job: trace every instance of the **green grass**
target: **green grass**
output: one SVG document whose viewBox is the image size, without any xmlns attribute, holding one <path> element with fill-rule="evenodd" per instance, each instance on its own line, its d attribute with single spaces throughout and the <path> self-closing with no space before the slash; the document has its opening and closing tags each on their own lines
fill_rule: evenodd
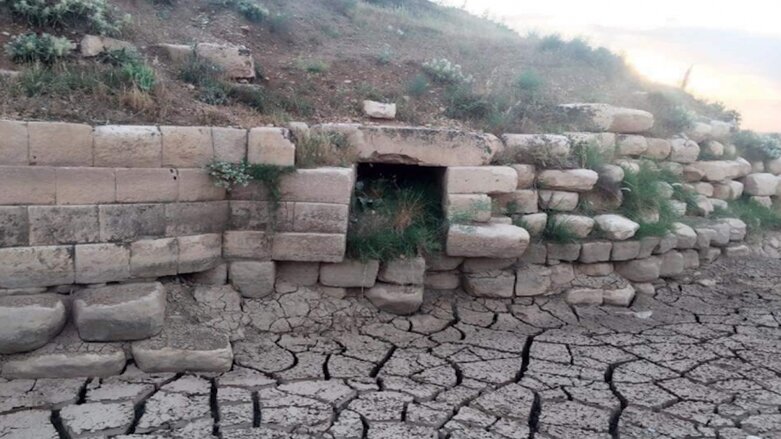
<svg viewBox="0 0 781 439">
<path fill-rule="evenodd" d="M 120 33 L 131 17 L 127 15 L 120 17 L 115 8 L 105 0 L 1 0 L 0 9 L 7 8 L 15 19 L 26 21 L 30 26 L 41 27 L 74 27 L 85 28 L 90 31 L 106 35 L 115 35 Z"/>
<path fill-rule="evenodd" d="M 385 261 L 427 253 L 435 253 L 442 248 L 444 225 L 440 203 L 440 195 L 434 186 L 426 184 L 413 184 L 406 186 L 400 186 L 387 180 L 372 180 L 357 183 L 351 211 L 351 220 L 347 238 L 347 257 L 364 261 L 374 259 Z"/>
<path fill-rule="evenodd" d="M 712 217 L 727 217 L 738 218 L 745 222 L 749 231 L 755 233 L 770 230 L 777 230 L 781 229 L 781 214 L 777 209 L 766 207 L 747 197 L 728 202 L 728 210 L 719 209 L 713 212 Z"/>
<path fill-rule="evenodd" d="M 337 132 L 325 132 L 323 133 L 313 133 L 306 136 L 302 139 L 297 139 L 296 144 L 296 166 L 299 168 L 311 168 L 323 166 L 349 166 L 354 162 L 356 153 L 345 135 Z"/>
<path fill-rule="evenodd" d="M 410 96 L 415 97 L 420 97 L 427 93 L 430 87 L 429 79 L 423 74 L 417 74 L 407 85 L 407 92 Z"/>
<path fill-rule="evenodd" d="M 542 234 L 543 241 L 562 244 L 574 243 L 579 242 L 579 238 L 571 229 L 570 225 L 565 221 L 561 220 L 554 216 L 550 216 L 548 220 Z"/>
<path fill-rule="evenodd" d="M 590 169 L 599 172 L 605 165 L 610 163 L 612 159 L 612 154 L 604 148 L 592 142 L 578 142 L 573 147 L 573 154 L 578 164 L 581 168 Z"/>
<path fill-rule="evenodd" d="M 5 51 L 14 62 L 19 63 L 36 63 L 51 64 L 68 56 L 75 45 L 65 37 L 56 37 L 46 33 L 39 35 L 31 33 L 14 36 L 5 46 Z"/>
<path fill-rule="evenodd" d="M 544 83 L 543 79 L 534 71 L 527 70 L 521 73 L 516 79 L 514 84 L 517 89 L 521 92 L 528 95 L 537 93 L 543 85 Z"/>
<path fill-rule="evenodd" d="M 328 71 L 330 67 L 329 64 L 322 60 L 318 59 L 300 59 L 296 61 L 295 66 L 300 70 L 304 71 L 308 73 L 317 74 L 323 73 Z"/>
<path fill-rule="evenodd" d="M 686 198 L 691 201 L 689 193 L 685 191 L 678 178 L 670 172 L 659 168 L 653 163 L 648 161 L 641 161 L 639 172 L 625 168 L 624 180 L 622 184 L 623 200 L 620 213 L 639 224 L 641 229 L 634 235 L 638 238 L 649 236 L 662 236 L 672 229 L 672 224 L 680 220 L 676 214 L 669 200 L 664 195 L 663 190 L 657 183 L 661 181 L 668 183 L 673 186 L 674 190 L 673 198 L 684 201 L 680 198 Z M 643 220 L 644 214 L 650 211 L 655 211 L 659 213 L 659 221 L 650 223 Z"/>
</svg>

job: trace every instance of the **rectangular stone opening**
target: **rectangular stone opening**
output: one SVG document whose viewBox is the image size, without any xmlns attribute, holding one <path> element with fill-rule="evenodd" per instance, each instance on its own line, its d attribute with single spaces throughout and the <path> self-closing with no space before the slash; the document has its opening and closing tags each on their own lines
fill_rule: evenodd
<svg viewBox="0 0 781 439">
<path fill-rule="evenodd" d="M 445 168 L 395 164 L 362 163 L 357 166 L 356 182 L 350 212 L 350 224 L 348 232 L 347 252 L 349 258 L 390 260 L 405 256 L 413 256 L 442 250 L 445 221 L 443 206 Z"/>
</svg>

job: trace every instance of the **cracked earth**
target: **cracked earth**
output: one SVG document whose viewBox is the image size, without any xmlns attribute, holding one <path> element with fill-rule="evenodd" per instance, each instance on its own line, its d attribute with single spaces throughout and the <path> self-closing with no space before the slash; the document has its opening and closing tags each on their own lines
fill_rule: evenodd
<svg viewBox="0 0 781 439">
<path fill-rule="evenodd" d="M 680 438 L 781 438 L 781 260 L 723 260 L 685 278 L 658 285 L 656 295 L 638 294 L 630 308 L 570 307 L 558 296 L 508 300 L 475 299 L 462 293 L 427 293 L 425 305 L 419 314 L 405 318 L 378 312 L 357 294 L 340 299 L 306 288 L 290 288 L 270 299 L 241 302 L 228 288 L 197 288 L 169 282 L 170 319 L 185 319 L 231 334 L 235 356 L 233 370 L 221 375 L 145 374 L 130 363 L 121 376 L 103 379 L 19 380 L 0 382 L 0 438 L 74 438 L 78 437 L 161 438 L 322 438 L 367 439 L 402 438 L 499 439 Z"/>
</svg>

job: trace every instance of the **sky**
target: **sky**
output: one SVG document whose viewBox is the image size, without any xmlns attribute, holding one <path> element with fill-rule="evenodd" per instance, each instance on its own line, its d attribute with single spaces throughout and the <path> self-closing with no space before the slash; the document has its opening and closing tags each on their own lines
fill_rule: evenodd
<svg viewBox="0 0 781 439">
<path fill-rule="evenodd" d="M 737 109 L 743 116 L 743 127 L 766 132 L 781 132 L 781 11 L 781 1 L 777 0 L 644 0 L 554 0 L 534 1 L 512 0 L 439 0 L 444 4 L 461 7 L 479 15 L 486 14 L 508 25 L 522 34 L 532 31 L 542 34 L 557 33 L 567 38 L 582 37 L 594 45 L 607 47 L 620 54 L 642 74 L 651 80 L 677 86 L 690 66 L 692 70 L 687 90 L 699 97 L 724 102 L 728 107 Z"/>
</svg>

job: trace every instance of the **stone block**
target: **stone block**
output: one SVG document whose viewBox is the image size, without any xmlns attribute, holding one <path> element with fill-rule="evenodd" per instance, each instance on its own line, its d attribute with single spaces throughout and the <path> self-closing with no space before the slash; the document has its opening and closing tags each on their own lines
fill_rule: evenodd
<svg viewBox="0 0 781 439">
<path fill-rule="evenodd" d="M 548 215 L 545 213 L 535 213 L 531 214 L 521 215 L 514 218 L 520 221 L 515 224 L 522 227 L 532 236 L 541 236 L 545 230 L 548 219 Z"/>
<path fill-rule="evenodd" d="M 247 156 L 249 163 L 282 166 L 295 166 L 295 146 L 290 140 L 290 131 L 284 128 L 272 127 L 259 127 L 250 129 L 248 137 Z"/>
<path fill-rule="evenodd" d="M 318 168 L 314 169 L 299 169 L 295 173 L 284 176 L 280 185 L 280 189 L 283 201 L 343 204 L 348 205 L 352 195 L 355 172 L 353 168 Z"/>
<path fill-rule="evenodd" d="M 161 166 L 162 154 L 162 137 L 158 128 L 153 126 L 128 126 L 109 125 L 94 127 L 94 167 L 156 168 Z"/>
<path fill-rule="evenodd" d="M 346 238 L 344 234 L 300 233 L 275 233 L 272 240 L 272 259 L 280 261 L 320 262 L 340 262 L 343 260 L 346 248 Z"/>
<path fill-rule="evenodd" d="M 478 222 L 486 222 L 490 221 L 492 213 L 492 207 L 491 198 L 485 194 L 447 194 L 445 197 L 445 209 L 447 218 L 451 221 L 457 223 Z"/>
<path fill-rule="evenodd" d="M 179 250 L 177 267 L 179 273 L 190 273 L 201 272 L 212 268 L 219 263 L 222 252 L 222 238 L 220 234 L 202 234 L 204 235 L 184 236 L 177 238 L 177 246 Z"/>
<path fill-rule="evenodd" d="M 560 263 L 550 267 L 551 273 L 551 284 L 554 292 L 560 292 L 564 288 L 570 286 L 573 280 L 575 280 L 575 274 L 573 265 L 568 263 Z"/>
<path fill-rule="evenodd" d="M 423 303 L 423 285 L 395 285 L 378 283 L 374 287 L 367 289 L 364 293 L 367 299 L 380 310 L 399 315 L 408 315 L 417 311 Z"/>
<path fill-rule="evenodd" d="M 122 203 L 165 202 L 174 202 L 178 199 L 179 176 L 177 171 L 173 169 L 155 168 L 148 169 L 116 169 L 116 196 L 117 202 Z"/>
<path fill-rule="evenodd" d="M 233 354 L 229 338 L 226 334 L 214 330 L 213 328 L 181 324 L 167 325 L 161 333 L 151 339 L 133 342 L 131 346 L 132 355 L 139 369 L 147 373 L 176 372 L 213 372 L 220 373 L 229 371 L 233 362 Z"/>
<path fill-rule="evenodd" d="M 422 166 L 480 166 L 487 165 L 495 154 L 502 149 L 501 141 L 493 135 L 479 132 L 468 132 L 461 130 L 417 127 L 377 126 L 367 125 L 358 127 L 354 135 L 348 137 L 355 148 L 361 162 L 407 164 Z"/>
<path fill-rule="evenodd" d="M 368 100 L 363 100 L 363 111 L 366 116 L 376 119 L 383 119 L 392 120 L 396 118 L 396 103 L 385 103 Z"/>
<path fill-rule="evenodd" d="M 712 184 L 705 182 L 698 182 L 691 185 L 694 192 L 709 198 L 713 197 L 714 189 Z"/>
<path fill-rule="evenodd" d="M 67 310 L 61 298 L 55 294 L 43 294 L 41 295 L 29 295 L 0 297 L 0 354 L 10 354 L 30 351 L 42 347 L 58 334 L 64 326 L 67 319 Z"/>
<path fill-rule="evenodd" d="M 45 167 L 28 167 L 0 167 L 0 205 L 54 204 L 56 199 L 56 179 L 55 168 Z"/>
<path fill-rule="evenodd" d="M 543 295 L 549 292 L 551 287 L 551 277 L 552 273 L 550 268 L 543 265 L 533 264 L 529 264 L 519 268 L 516 272 L 515 295 L 521 297 L 536 296 Z"/>
<path fill-rule="evenodd" d="M 754 202 L 769 209 L 772 207 L 773 203 L 772 198 L 769 196 L 751 196 L 748 198 Z M 704 215 L 703 216 L 707 214 L 708 213 L 700 215 Z"/>
<path fill-rule="evenodd" d="M 579 261 L 588 264 L 600 262 L 606 262 L 611 260 L 611 255 L 613 243 L 609 241 L 596 241 L 594 242 L 586 242 L 582 243 Z"/>
<path fill-rule="evenodd" d="M 494 271 L 506 269 L 516 263 L 517 259 L 515 258 L 504 259 L 490 258 L 466 258 L 461 266 L 461 271 L 465 273 L 478 273 L 490 271 Z"/>
<path fill-rule="evenodd" d="M 203 58 L 220 67 L 222 71 L 227 77 L 237 79 L 250 79 L 256 77 L 254 61 L 250 49 L 243 46 L 226 45 L 213 43 L 198 43 L 195 47 L 195 52 L 198 57 Z"/>
<path fill-rule="evenodd" d="M 693 250 L 685 250 L 681 252 L 684 262 L 684 269 L 688 270 L 691 269 L 697 269 L 700 265 L 699 251 L 691 249 Z"/>
<path fill-rule="evenodd" d="M 536 169 L 534 165 L 524 164 L 515 164 L 509 166 L 514 169 L 518 175 L 518 180 L 517 189 L 528 189 L 533 187 L 536 179 Z"/>
<path fill-rule="evenodd" d="M 130 273 L 132 278 L 155 278 L 174 275 L 178 273 L 178 242 L 176 238 L 157 239 L 141 240 L 133 242 L 130 246 Z"/>
<path fill-rule="evenodd" d="M 24 247 L 0 249 L 0 288 L 18 288 L 39 287 L 71 284 L 74 280 L 73 246 L 45 246 L 43 247 Z"/>
<path fill-rule="evenodd" d="M 618 133 L 641 133 L 650 129 L 654 123 L 654 116 L 650 113 L 642 110 L 616 107 L 607 104 L 595 103 L 573 103 L 573 104 L 558 105 L 562 115 L 567 122 L 576 126 L 585 131 L 604 131 Z"/>
<path fill-rule="evenodd" d="M 26 122 L 9 120 L 0 120 L 0 166 L 29 165 L 29 153 L 28 130 Z"/>
<path fill-rule="evenodd" d="M 513 168 L 502 166 L 484 166 L 478 167 L 474 167 L 448 167 L 445 173 L 445 189 L 447 194 L 491 194 L 510 193 L 514 192 L 517 187 L 518 174 Z"/>
<path fill-rule="evenodd" d="M 638 254 L 638 258 L 645 258 L 650 257 L 661 242 L 661 238 L 657 236 L 647 236 L 639 240 L 640 244 L 640 249 Z"/>
<path fill-rule="evenodd" d="M 246 129 L 242 129 L 219 127 L 211 127 L 214 152 L 214 159 L 217 161 L 224 161 L 234 163 L 239 163 L 247 158 L 247 139 L 248 135 Z"/>
<path fill-rule="evenodd" d="M 537 242 L 531 242 L 524 253 L 520 259 L 520 261 L 525 263 L 532 264 L 545 264 L 547 261 L 547 246 L 545 243 Z"/>
<path fill-rule="evenodd" d="M 287 284 L 299 286 L 313 286 L 318 283 L 320 271 L 320 263 L 316 262 L 278 262 L 276 265 L 276 282 L 283 282 Z"/>
<path fill-rule="evenodd" d="M 608 239 L 615 240 L 625 240 L 633 237 L 639 228 L 639 224 L 620 215 L 612 214 L 606 214 L 593 217 L 599 229 Z"/>
<path fill-rule="evenodd" d="M 293 225 L 291 231 L 303 233 L 336 233 L 343 234 L 347 232 L 349 216 L 349 206 L 342 204 L 308 203 L 298 202 L 294 203 L 293 214 Z"/>
<path fill-rule="evenodd" d="M 547 243 L 547 259 L 549 262 L 568 261 L 577 261 L 580 255 L 581 248 L 581 244 L 577 243 Z"/>
<path fill-rule="evenodd" d="M 606 305 L 628 307 L 632 302 L 636 294 L 636 289 L 630 285 L 626 287 L 617 289 L 604 290 L 603 295 L 603 303 Z"/>
<path fill-rule="evenodd" d="M 530 241 L 530 236 L 527 231 L 517 226 L 498 224 L 489 224 L 485 225 L 451 225 L 447 235 L 446 249 L 449 256 L 481 257 L 496 258 L 516 258 L 522 256 Z"/>
<path fill-rule="evenodd" d="M 660 277 L 660 273 L 662 261 L 661 257 L 653 256 L 645 259 L 638 259 L 615 264 L 615 268 L 616 272 L 631 282 L 638 282 L 642 283 L 655 281 Z"/>
<path fill-rule="evenodd" d="M 204 169 L 180 169 L 178 172 L 178 200 L 181 202 L 225 200 L 226 196 L 226 190 L 215 185 L 208 171 Z"/>
<path fill-rule="evenodd" d="M 75 267 L 76 273 L 75 282 L 82 284 L 95 284 L 127 280 L 130 276 L 130 249 L 113 243 L 101 243 L 97 244 L 84 244 L 75 246 Z"/>
<path fill-rule="evenodd" d="M 179 236 L 209 233 L 221 233 L 227 228 L 229 213 L 229 207 L 227 201 L 218 201 L 216 202 L 199 202 L 168 204 L 165 207 L 166 223 L 166 236 Z"/>
<path fill-rule="evenodd" d="M 28 210 L 26 207 L 18 206 L 0 206 L 0 248 L 4 247 L 25 246 L 29 245 L 29 233 Z"/>
<path fill-rule="evenodd" d="M 82 243 L 98 242 L 100 237 L 100 229 L 98 219 L 98 206 L 30 206 L 28 210 L 30 230 L 29 236 L 30 244 L 35 246 Z"/>
<path fill-rule="evenodd" d="M 415 257 L 413 258 L 402 258 L 393 260 L 381 264 L 378 276 L 378 280 L 387 283 L 402 285 L 422 285 L 424 280 L 425 268 L 425 259 L 422 257 Z"/>
<path fill-rule="evenodd" d="M 93 130 L 91 126 L 83 124 L 52 122 L 28 122 L 29 146 L 29 156 L 30 164 L 46 166 L 93 166 Z"/>
<path fill-rule="evenodd" d="M 273 293 L 276 279 L 276 272 L 275 263 L 270 261 L 263 262 L 255 261 L 235 261 L 230 263 L 229 268 L 229 278 L 232 285 L 240 292 L 243 297 L 252 298 L 263 298 Z"/>
<path fill-rule="evenodd" d="M 684 164 L 693 163 L 697 160 L 700 152 L 700 148 L 698 144 L 692 140 L 682 139 L 671 139 L 671 153 L 669 159 L 671 161 Z"/>
<path fill-rule="evenodd" d="M 504 156 L 514 163 L 539 164 L 559 163 L 564 161 L 570 156 L 571 150 L 571 142 L 569 137 L 562 135 L 540 134 L 505 134 L 501 137 L 505 144 L 505 149 L 499 154 Z"/>
<path fill-rule="evenodd" d="M 643 155 L 645 157 L 655 160 L 664 160 L 668 158 L 671 152 L 672 148 L 670 141 L 665 139 L 653 138 L 647 138 L 647 148 Z"/>
<path fill-rule="evenodd" d="M 338 263 L 320 265 L 320 283 L 327 286 L 353 288 L 370 288 L 375 285 L 379 269 L 379 262 L 375 260 L 363 261 L 347 259 L 342 262 Z"/>
<path fill-rule="evenodd" d="M 725 256 L 729 258 L 746 258 L 750 256 L 751 252 L 750 248 L 746 245 L 741 244 L 739 245 L 733 245 L 725 247 L 723 251 Z"/>
<path fill-rule="evenodd" d="M 625 261 L 637 258 L 639 255 L 642 245 L 640 241 L 624 241 L 614 242 L 611 257 L 611 261 Z"/>
<path fill-rule="evenodd" d="M 556 191 L 548 190 L 538 190 L 540 208 L 559 211 L 571 211 L 576 209 L 579 201 L 579 194 L 575 192 Z"/>
<path fill-rule="evenodd" d="M 158 281 L 148 283 L 135 283 L 84 289 L 74 294 L 73 305 L 73 316 L 80 338 L 86 341 L 125 341 L 145 339 L 156 335 L 162 330 L 165 316 L 166 298 L 165 288 Z"/>
<path fill-rule="evenodd" d="M 75 168 L 61 167 L 56 169 L 56 204 L 67 205 L 111 203 L 116 202 L 116 184 L 115 173 L 113 169 L 95 168 Z"/>
<path fill-rule="evenodd" d="M 224 263 L 220 263 L 205 271 L 190 274 L 189 278 L 195 283 L 201 285 L 205 285 L 222 286 L 228 284 L 228 264 Z"/>
<path fill-rule="evenodd" d="M 468 293 L 476 297 L 497 298 L 512 298 L 514 294 L 516 278 L 515 273 L 511 271 L 506 271 L 496 270 L 479 273 L 469 273 L 463 275 L 464 290 Z"/>
<path fill-rule="evenodd" d="M 223 236 L 223 257 L 227 259 L 245 259 L 268 260 L 271 258 L 271 241 L 268 235 L 265 231 L 226 231 Z"/>
<path fill-rule="evenodd" d="M 160 130 L 162 137 L 162 166 L 168 166 L 178 168 L 200 168 L 204 167 L 212 161 L 214 157 L 214 152 L 211 129 L 207 127 L 175 126 L 160 126 Z"/>
<path fill-rule="evenodd" d="M 454 290 L 460 287 L 461 283 L 461 277 L 458 271 L 430 271 L 425 273 L 424 285 L 426 289 L 441 290 Z"/>
<path fill-rule="evenodd" d="M 685 132 L 686 136 L 695 142 L 701 142 L 707 139 L 711 136 L 712 128 L 710 124 L 704 122 L 694 121 Z"/>
<path fill-rule="evenodd" d="M 697 242 L 698 236 L 694 229 L 685 224 L 679 222 L 677 223 L 673 223 L 671 232 L 675 235 L 677 244 L 676 245 L 676 249 L 687 249 L 694 248 Z"/>
<path fill-rule="evenodd" d="M 499 213 L 507 215 L 524 214 L 533 214 L 538 212 L 538 194 L 536 190 L 526 189 L 522 189 L 506 194 L 493 195 L 494 207 Z"/>
<path fill-rule="evenodd" d="M 600 289 L 584 288 L 572 288 L 566 292 L 565 301 L 571 305 L 581 306 L 588 305 L 602 305 L 604 292 Z"/>
<path fill-rule="evenodd" d="M 161 204 L 130 204 L 126 205 L 99 205 L 100 241 L 107 242 L 125 242 L 145 238 L 165 237 L 166 226 L 165 205 Z"/>
<path fill-rule="evenodd" d="M 231 200 L 229 204 L 230 206 L 230 216 L 229 227 L 233 230 L 255 230 L 264 229 L 268 226 L 270 219 L 270 202 L 264 201 Z"/>
<path fill-rule="evenodd" d="M 684 272 L 685 264 L 683 255 L 677 251 L 671 251 L 661 255 L 660 277 L 673 277 L 679 275 Z"/>
<path fill-rule="evenodd" d="M 575 237 L 579 239 L 586 238 L 593 230 L 595 223 L 594 219 L 584 215 L 564 214 L 553 214 L 548 220 L 559 226 L 564 228 Z"/>
<path fill-rule="evenodd" d="M 779 178 L 772 174 L 768 173 L 756 173 L 746 176 L 743 182 L 744 186 L 744 192 L 749 195 L 756 196 L 775 196 L 779 183 Z"/>
<path fill-rule="evenodd" d="M 644 137 L 640 135 L 618 135 L 616 141 L 616 151 L 618 155 L 625 156 L 639 156 L 644 154 L 648 148 L 648 140 Z"/>
<path fill-rule="evenodd" d="M 614 267 L 612 263 L 604 262 L 599 263 L 587 264 L 579 264 L 575 266 L 576 272 L 583 275 L 591 277 L 596 277 L 607 276 L 613 273 Z"/>
<path fill-rule="evenodd" d="M 430 271 L 447 271 L 454 270 L 460 266 L 464 260 L 464 258 L 458 257 L 451 257 L 441 253 L 437 253 L 433 254 L 425 255 L 426 263 L 426 269 Z"/>
</svg>

